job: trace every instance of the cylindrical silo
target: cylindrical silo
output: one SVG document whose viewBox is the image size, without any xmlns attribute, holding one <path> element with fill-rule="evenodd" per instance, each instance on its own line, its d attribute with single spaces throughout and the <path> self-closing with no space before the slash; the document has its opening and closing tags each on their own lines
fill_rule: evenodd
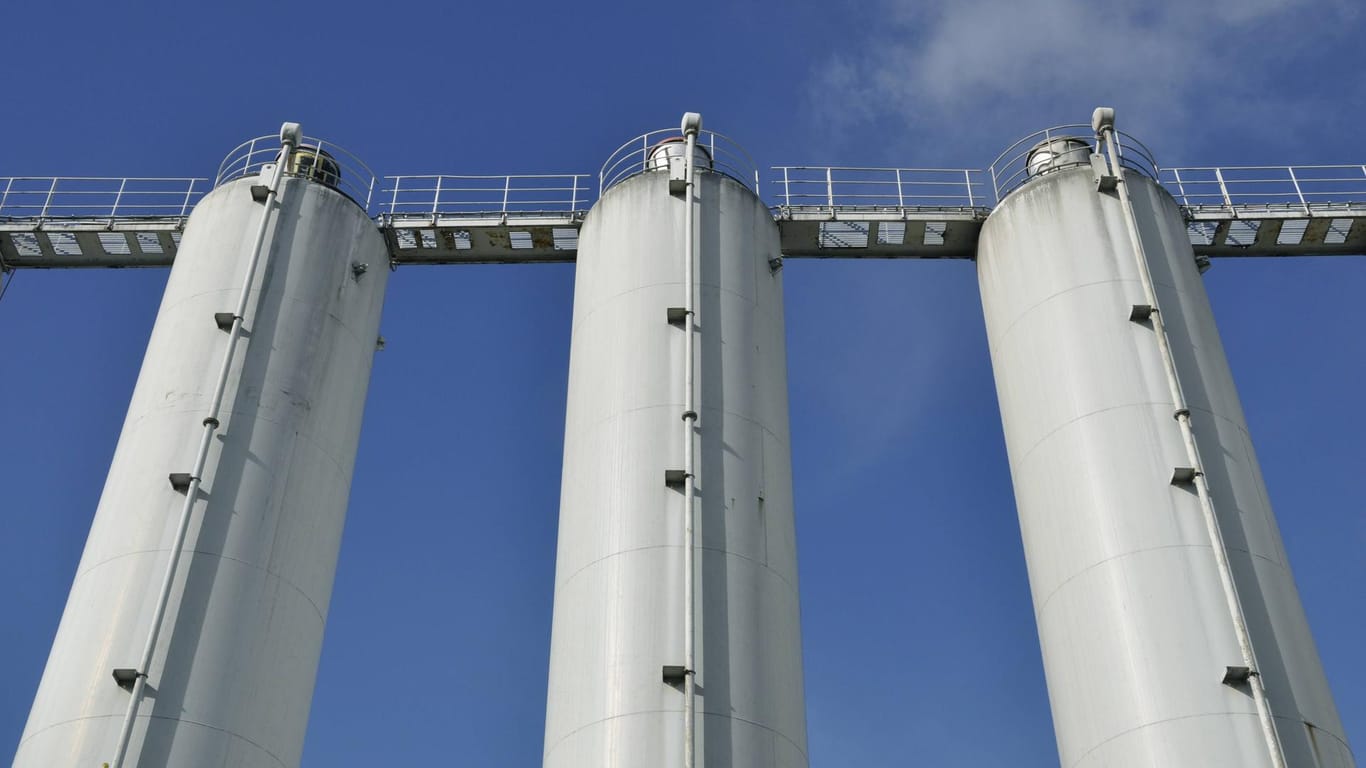
<svg viewBox="0 0 1366 768">
<path fill-rule="evenodd" d="M 792 768 L 807 765 L 790 459 L 779 241 L 775 221 L 752 189 L 727 170 L 724 142 L 705 132 L 694 156 L 695 184 L 688 189 L 681 146 L 640 141 L 616 184 L 609 169 L 606 189 L 583 223 L 577 260 L 544 758 L 546 768 L 685 765 L 687 604 L 694 603 L 695 765 L 711 768 Z M 691 465 L 694 485 L 694 594 L 685 591 L 686 469 Z M 689 427 L 687 308 L 693 307 L 694 462 L 683 456 Z M 690 258 L 695 275 L 695 303 L 685 295 Z M 691 204 L 696 237 L 685 237 Z"/>
<path fill-rule="evenodd" d="M 330 158 L 322 149 L 301 147 L 276 178 L 278 142 L 264 151 L 251 143 L 239 166 L 196 206 L 184 232 L 107 480 L 14 764 L 22 768 L 116 764 L 116 746 L 127 724 L 126 766 L 295 766 L 299 765 L 389 268 L 386 243 L 360 203 L 369 180 L 347 187 L 345 162 L 321 175 L 307 159 Z M 188 492 L 194 492 L 181 545 L 176 540 Z M 199 483 L 189 478 L 205 445 Z M 163 583 L 167 584 L 162 621 L 156 621 Z M 140 659 L 150 645 L 150 664 L 140 669 Z"/>
<path fill-rule="evenodd" d="M 1121 186 L 1105 156 L 1055 150 L 1060 139 L 1052 134 L 1037 146 L 1052 154 L 1018 162 L 1024 182 L 1003 197 L 982 227 L 976 264 L 1061 762 L 1066 768 L 1271 768 L 1349 768 L 1354 765 L 1295 587 L 1181 212 L 1173 199 L 1141 169 L 1140 153 L 1131 151 Z"/>
</svg>

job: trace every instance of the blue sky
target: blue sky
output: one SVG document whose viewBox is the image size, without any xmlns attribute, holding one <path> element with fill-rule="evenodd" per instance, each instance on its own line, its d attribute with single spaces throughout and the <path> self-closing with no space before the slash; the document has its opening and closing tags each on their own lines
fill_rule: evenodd
<svg viewBox="0 0 1366 768">
<path fill-rule="evenodd" d="M 1360 163 L 1366 160 L 1365 16 L 1348 2 L 1120 2 L 973 0 L 942 5 L 910 2 L 550 3 L 236 3 L 212 10 L 185 3 L 22 3 L 6 10 L 6 117 L 0 121 L 0 175 L 210 176 L 231 147 L 290 120 L 355 152 L 379 173 L 593 173 L 619 143 L 694 110 L 768 164 L 983 167 L 1014 139 L 1049 125 L 1085 121 L 1098 103 L 1117 106 L 1120 127 L 1143 138 L 1163 165 Z M 789 262 L 784 270 L 811 763 L 817 766 L 1053 766 L 1057 761 L 972 264 L 968 262 Z M 540 759 L 573 268 L 569 266 L 402 267 L 391 280 L 362 441 L 305 756 L 305 765 L 535 766 Z M 1358 659 L 1366 625 L 1366 419 L 1361 307 L 1366 259 L 1220 260 L 1205 276 L 1302 595 L 1351 742 L 1366 746 L 1366 667 Z M 25 271 L 1 301 L 0 422 L 0 582 L 6 585 L 0 644 L 10 678 L 0 694 L 0 743 L 16 746 L 111 457 L 165 279 L 165 271 Z"/>
</svg>

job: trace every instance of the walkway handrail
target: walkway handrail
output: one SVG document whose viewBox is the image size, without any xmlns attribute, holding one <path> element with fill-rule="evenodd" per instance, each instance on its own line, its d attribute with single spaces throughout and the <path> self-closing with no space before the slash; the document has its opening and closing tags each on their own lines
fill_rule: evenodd
<svg viewBox="0 0 1366 768">
<path fill-rule="evenodd" d="M 376 176 L 356 155 L 341 147 L 318 138 L 305 136 L 295 153 L 290 168 L 285 169 L 285 175 L 307 177 L 333 188 L 350 198 L 369 213 L 375 189 Z M 221 163 L 214 182 L 214 188 L 226 182 L 248 176 L 260 176 L 274 166 L 280 153 L 280 137 L 274 134 L 254 138 L 244 142 L 230 151 Z"/>
<path fill-rule="evenodd" d="M 385 186 L 381 191 L 379 205 L 383 214 L 404 216 L 454 214 L 501 214 L 570 213 L 585 211 L 591 202 L 592 188 L 590 174 L 534 174 L 530 175 L 409 175 L 384 177 Z"/>
<path fill-rule="evenodd" d="M 652 169 L 661 169 L 666 167 L 656 153 L 662 146 L 683 140 L 678 128 L 651 131 L 625 142 L 609 155 L 599 173 L 599 195 L 621 181 Z M 756 194 L 760 194 L 758 167 L 746 150 L 733 140 L 721 134 L 702 129 L 697 136 L 696 147 L 705 157 L 697 170 L 719 173 L 740 182 Z"/>
<path fill-rule="evenodd" d="M 92 219 L 185 217 L 210 187 L 206 178 L 136 177 L 0 177 L 0 217 L 46 219 Z"/>
</svg>

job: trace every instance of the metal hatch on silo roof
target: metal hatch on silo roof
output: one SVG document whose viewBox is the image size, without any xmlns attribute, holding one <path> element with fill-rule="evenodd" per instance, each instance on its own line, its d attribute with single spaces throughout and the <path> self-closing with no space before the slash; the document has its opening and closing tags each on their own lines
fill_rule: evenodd
<svg viewBox="0 0 1366 768">
<path fill-rule="evenodd" d="M 683 162 L 686 158 L 687 147 L 685 136 L 673 136 L 659 142 L 650 149 L 648 160 L 648 170 L 668 170 L 672 161 Z M 709 170 L 713 169 L 713 159 L 710 151 L 700 142 L 695 145 L 694 154 L 694 162 L 695 166 Z"/>
<path fill-rule="evenodd" d="M 338 186 L 341 179 L 340 166 L 330 153 L 314 145 L 302 145 L 292 152 L 285 170 L 288 174 L 310 179 L 334 188 Z"/>
<path fill-rule="evenodd" d="M 1045 139 L 1034 146 L 1028 153 L 1026 159 L 1027 176 L 1033 177 L 1051 171 L 1071 166 L 1089 164 L 1092 151 L 1091 142 L 1079 137 L 1065 136 Z"/>
</svg>

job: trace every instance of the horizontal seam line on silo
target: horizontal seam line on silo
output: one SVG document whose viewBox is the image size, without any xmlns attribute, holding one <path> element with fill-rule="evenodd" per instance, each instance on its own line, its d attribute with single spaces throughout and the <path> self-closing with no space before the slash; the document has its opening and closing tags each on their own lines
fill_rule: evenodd
<svg viewBox="0 0 1366 768">
<path fill-rule="evenodd" d="M 326 618 L 318 606 L 302 588 L 279 573 L 270 569 L 244 560 L 219 553 L 195 549 L 182 550 L 186 554 L 210 556 L 236 563 L 248 568 L 263 572 L 291 588 L 306 600 L 318 616 L 319 620 L 325 623 Z M 171 551 L 167 548 L 155 548 L 138 550 L 124 553 L 105 559 L 78 573 L 75 580 L 77 580 L 112 562 L 129 557 Z"/>
<path fill-rule="evenodd" d="M 1157 401 L 1138 401 L 1110 406 L 1080 414 L 1058 425 L 1040 437 L 1020 458 L 1022 463 L 1028 460 L 1035 450 L 1056 434 L 1090 417 L 1104 413 L 1131 408 L 1147 408 L 1157 406 L 1167 406 L 1175 409 L 1175 404 L 1168 400 Z M 1205 408 L 1188 406 L 1188 411 L 1206 414 L 1215 419 L 1220 420 L 1232 426 L 1250 440 L 1250 435 L 1245 427 L 1227 416 L 1223 416 Z"/>
<path fill-rule="evenodd" d="M 1098 743 L 1089 749 L 1072 763 L 1070 768 L 1075 768 L 1092 753 L 1114 740 L 1147 728 L 1175 721 L 1213 717 L 1236 716 L 1241 716 L 1254 718 L 1258 717 L 1257 712 L 1228 712 L 1212 712 L 1178 716 L 1145 723 L 1115 734 Z"/>
<path fill-rule="evenodd" d="M 139 719 L 158 720 L 181 722 L 222 733 L 251 745 L 268 756 L 283 768 L 287 765 L 268 749 L 261 745 L 235 732 L 189 719 L 153 715 L 139 715 Z M 25 738 L 20 742 L 20 746 L 47 731 L 61 726 L 88 720 L 104 720 L 117 718 L 122 719 L 122 715 L 110 714 L 112 715 L 94 715 L 70 719 L 51 724 Z"/>
<path fill-rule="evenodd" d="M 669 403 L 644 405 L 618 411 L 586 425 L 578 426 L 574 429 L 579 433 L 600 427 L 608 422 L 626 415 L 654 409 L 674 409 L 681 411 L 684 406 L 680 403 Z M 752 417 L 733 411 L 722 409 L 721 413 L 726 416 L 730 416 L 752 424 L 785 445 L 787 441 L 783 440 L 764 423 Z M 709 409 L 704 405 L 701 409 L 701 413 L 705 415 Z M 567 439 L 565 443 L 566 448 L 570 444 Z"/>
<path fill-rule="evenodd" d="M 1200 544 L 1167 544 L 1122 552 L 1092 563 L 1069 576 L 1052 589 L 1040 604 L 1035 614 L 1036 623 L 1051 600 L 1072 581 L 1108 563 L 1117 560 L 1151 552 L 1175 549 L 1212 549 L 1211 545 L 1207 543 Z M 1248 549 L 1228 547 L 1228 552 L 1237 552 L 1273 565 L 1282 570 L 1287 570 L 1284 565 L 1263 555 L 1250 552 Z"/>
<path fill-rule="evenodd" d="M 682 709 L 651 709 L 631 712 L 608 716 L 584 724 L 561 736 L 553 745 L 546 749 L 544 753 L 546 757 L 568 739 L 582 731 L 602 723 L 623 718 L 655 714 L 681 714 Z M 699 713 L 705 717 L 717 717 L 745 723 L 778 736 L 791 745 L 805 758 L 808 752 L 782 732 L 769 726 L 750 720 L 733 715 L 726 715 L 703 710 Z"/>
<path fill-rule="evenodd" d="M 580 566 L 562 580 L 556 582 L 556 588 L 567 585 L 586 570 L 605 561 L 622 555 L 636 553 L 656 549 L 682 549 L 682 544 L 654 544 L 620 550 L 604 555 Z M 737 552 L 717 548 L 710 546 L 698 546 L 696 550 L 719 553 L 752 563 L 773 575 L 795 593 L 798 588 L 780 573 L 765 563 Z"/>
<path fill-rule="evenodd" d="M 595 303 L 594 307 L 580 317 L 572 318 L 570 326 L 571 333 L 592 317 L 602 308 L 623 297 L 646 290 L 667 286 L 677 287 L 681 291 L 683 285 L 681 281 L 663 281 L 635 287 L 603 298 Z M 717 286 L 713 283 L 699 283 L 697 288 L 709 287 L 716 288 L 718 292 L 731 295 L 754 307 L 759 306 L 759 302 L 738 292 Z"/>
<path fill-rule="evenodd" d="M 1004 342 L 1011 334 L 1018 323 L 1044 305 L 1056 298 L 1083 289 L 1112 284 L 1140 284 L 1138 280 L 1115 278 L 1085 283 L 1070 287 L 1049 295 L 1022 310 L 999 335 L 1000 342 Z"/>
<path fill-rule="evenodd" d="M 231 436 L 231 415 L 255 414 L 253 420 L 281 427 L 308 443 L 329 460 L 340 473 L 349 480 L 351 475 L 333 455 L 311 434 L 293 427 L 285 421 L 260 416 L 261 410 L 252 411 L 243 411 L 227 408 L 220 415 L 223 421 L 229 422 L 228 426 L 219 433 L 224 437 Z M 204 412 L 203 409 L 163 410 L 156 410 L 145 413 L 129 424 L 130 427 L 138 425 L 143 421 L 156 415 L 191 415 Z"/>
</svg>

